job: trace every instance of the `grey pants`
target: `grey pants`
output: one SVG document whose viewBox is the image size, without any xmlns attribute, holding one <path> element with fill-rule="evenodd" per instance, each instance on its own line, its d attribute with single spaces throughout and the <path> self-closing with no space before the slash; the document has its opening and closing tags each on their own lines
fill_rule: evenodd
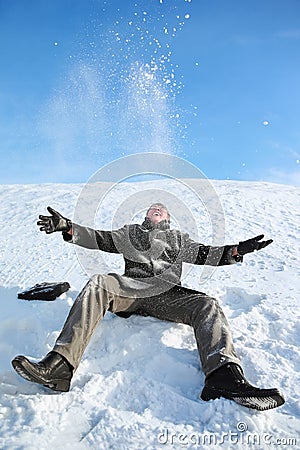
<svg viewBox="0 0 300 450">
<path fill-rule="evenodd" d="M 234 349 L 228 323 L 216 299 L 199 292 L 179 286 L 174 287 L 166 292 L 152 297 L 142 298 L 126 297 L 123 290 L 120 296 L 120 287 L 118 279 L 112 275 L 94 275 L 79 294 L 71 309 L 61 332 L 55 344 L 53 350 L 65 357 L 76 371 L 84 351 L 90 340 L 96 327 L 99 323 L 107 310 L 124 317 L 134 314 L 154 317 L 162 320 L 187 324 L 193 327 L 203 371 L 206 376 L 219 367 L 229 362 L 241 365 Z"/>
</svg>

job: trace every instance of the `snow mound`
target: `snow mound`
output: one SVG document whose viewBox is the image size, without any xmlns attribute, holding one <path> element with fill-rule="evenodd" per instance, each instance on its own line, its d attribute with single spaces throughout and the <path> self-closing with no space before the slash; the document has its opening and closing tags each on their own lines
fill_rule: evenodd
<svg viewBox="0 0 300 450">
<path fill-rule="evenodd" d="M 96 331 L 73 380 L 71 392 L 58 394 L 22 379 L 13 371 L 10 361 L 16 354 L 24 354 L 38 360 L 51 349 L 76 296 L 88 277 L 77 260 L 74 247 L 63 242 L 59 233 L 49 236 L 40 233 L 35 223 L 39 214 L 44 213 L 49 204 L 71 218 L 82 186 L 57 184 L 41 185 L 6 185 L 0 187 L 1 207 L 0 317 L 0 449 L 116 449 L 209 448 L 210 444 L 215 448 L 270 448 L 271 444 L 281 448 L 295 448 L 300 429 L 298 393 L 300 364 L 299 351 L 300 323 L 299 319 L 300 263 L 299 221 L 300 215 L 300 188 L 266 183 L 215 181 L 214 185 L 222 204 L 226 219 L 226 242 L 233 243 L 262 233 L 275 242 L 266 249 L 246 256 L 243 264 L 218 268 L 204 285 L 199 285 L 199 269 L 193 266 L 183 282 L 186 286 L 204 291 L 219 299 L 229 320 L 236 348 L 241 358 L 247 378 L 256 385 L 263 387 L 281 387 L 287 402 L 280 408 L 262 413 L 250 410 L 224 399 L 207 402 L 198 399 L 204 380 L 191 327 L 135 316 L 124 319 L 108 313 Z M 17 300 L 18 291 L 45 281 L 69 281 L 72 289 L 53 302 Z M 122 257 L 108 254 L 108 263 L 114 271 L 122 272 Z M 124 184 L 120 195 L 126 196 L 126 190 L 139 190 L 139 183 Z M 196 203 L 188 205 L 195 211 L 200 207 Z M 161 181 L 165 188 L 170 181 Z M 103 220 L 109 224 L 109 214 Z"/>
</svg>

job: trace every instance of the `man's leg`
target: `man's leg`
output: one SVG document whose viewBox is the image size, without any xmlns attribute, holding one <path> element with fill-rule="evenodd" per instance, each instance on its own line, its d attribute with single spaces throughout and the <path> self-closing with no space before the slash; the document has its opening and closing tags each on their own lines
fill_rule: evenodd
<svg viewBox="0 0 300 450">
<path fill-rule="evenodd" d="M 206 295 L 206 294 L 182 287 L 176 287 L 171 290 L 154 297 L 141 300 L 140 307 L 141 312 L 160 319 L 174 322 L 187 324 L 193 327 L 203 371 L 206 376 L 219 367 L 229 362 L 240 364 L 240 361 L 235 351 L 232 340 L 231 334 L 227 320 L 217 300 Z"/>
<path fill-rule="evenodd" d="M 115 311 L 117 309 L 125 310 L 129 308 L 132 303 L 134 303 L 134 298 L 119 297 L 119 282 L 115 277 L 108 275 L 94 275 L 79 294 L 74 303 L 71 309 L 60 334 L 56 341 L 53 350 L 65 357 L 76 371 L 82 357 L 83 353 L 89 342 L 97 326 L 105 314 L 107 310 Z"/>
<path fill-rule="evenodd" d="M 141 312 L 163 320 L 167 320 L 189 324 L 194 328 L 195 335 L 203 370 L 206 376 L 205 385 L 201 394 L 201 399 L 205 401 L 222 397 L 233 400 L 241 405 L 258 410 L 265 410 L 281 406 L 286 401 L 278 389 L 262 389 L 254 387 L 245 379 L 241 365 L 234 348 L 227 320 L 216 299 L 210 297 L 204 294 L 184 288 L 177 287 L 159 296 L 143 300 L 140 306 Z"/>
<path fill-rule="evenodd" d="M 42 384 L 54 390 L 63 391 L 68 391 L 70 386 L 71 379 L 73 375 L 73 371 L 77 369 L 83 353 L 100 321 L 108 309 L 114 312 L 123 311 L 129 311 L 134 308 L 135 298 L 119 297 L 119 282 L 115 277 L 108 275 L 95 275 L 89 281 L 77 297 L 71 309 L 60 334 L 55 344 L 53 349 L 43 360 L 38 363 L 31 362 L 26 357 L 21 355 L 14 358 L 12 364 L 15 370 L 25 379 Z"/>
</svg>

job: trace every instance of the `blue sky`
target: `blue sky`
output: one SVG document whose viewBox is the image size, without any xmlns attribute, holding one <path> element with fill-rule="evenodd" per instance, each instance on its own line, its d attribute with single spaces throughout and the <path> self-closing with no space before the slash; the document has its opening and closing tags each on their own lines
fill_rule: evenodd
<svg viewBox="0 0 300 450">
<path fill-rule="evenodd" d="M 199 167 L 206 176 L 212 179 L 259 180 L 300 185 L 300 4 L 298 0 L 190 0 L 27 0 L 0 0 L 0 144 L 1 158 L 0 183 L 84 182 L 99 168 L 119 157 L 143 151 L 162 151 L 183 158 Z"/>
</svg>

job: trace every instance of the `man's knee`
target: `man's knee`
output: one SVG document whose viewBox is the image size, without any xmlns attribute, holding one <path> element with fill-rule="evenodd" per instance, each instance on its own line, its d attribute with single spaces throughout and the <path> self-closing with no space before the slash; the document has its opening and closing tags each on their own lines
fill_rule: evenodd
<svg viewBox="0 0 300 450">
<path fill-rule="evenodd" d="M 89 288 L 99 290 L 103 289 L 104 290 L 108 292 L 113 294 L 117 294 L 119 290 L 119 284 L 117 280 L 114 276 L 106 274 L 95 274 L 93 275 L 92 275 L 88 283 Z"/>
<path fill-rule="evenodd" d="M 199 294 L 198 298 L 197 299 L 197 305 L 195 309 L 195 312 L 203 312 L 205 311 L 207 315 L 210 311 L 212 311 L 217 309 L 221 309 L 219 303 L 217 299 L 213 297 L 211 297 L 205 294 Z"/>
<path fill-rule="evenodd" d="M 204 303 L 205 303 L 211 306 L 219 306 L 219 302 L 216 298 L 208 296 L 209 295 L 204 295 L 202 298 Z"/>
</svg>

